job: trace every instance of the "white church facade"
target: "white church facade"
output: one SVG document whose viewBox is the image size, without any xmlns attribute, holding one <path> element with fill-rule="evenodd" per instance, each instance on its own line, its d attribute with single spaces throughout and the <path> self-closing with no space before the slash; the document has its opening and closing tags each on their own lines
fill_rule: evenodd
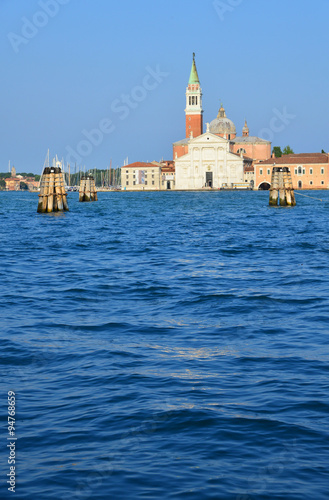
<svg viewBox="0 0 329 500">
<path fill-rule="evenodd" d="M 243 184 L 244 180 L 243 158 L 239 155 L 230 152 L 230 148 L 229 141 L 211 133 L 208 126 L 206 133 L 189 140 L 188 145 L 188 153 L 175 160 L 176 182 L 176 189 L 181 190 L 197 190 L 205 188 L 219 189 L 227 187 L 231 189 L 235 185 Z"/>
<path fill-rule="evenodd" d="M 198 190 L 206 188 L 210 189 L 233 188 L 244 183 L 244 156 L 231 151 L 230 143 L 231 137 L 223 133 L 224 137 L 211 132 L 211 125 L 207 124 L 207 132 L 203 133 L 203 123 L 202 92 L 195 62 L 195 55 L 193 55 L 193 62 L 188 86 L 186 90 L 186 138 L 173 144 L 176 179 L 176 190 Z"/>
</svg>

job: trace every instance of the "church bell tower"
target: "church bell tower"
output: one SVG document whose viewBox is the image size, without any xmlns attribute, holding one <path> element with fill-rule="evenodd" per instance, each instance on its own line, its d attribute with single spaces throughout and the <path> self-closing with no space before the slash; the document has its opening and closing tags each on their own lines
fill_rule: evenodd
<svg viewBox="0 0 329 500">
<path fill-rule="evenodd" d="M 189 81 L 188 86 L 186 92 L 186 107 L 185 111 L 186 117 L 186 138 L 190 138 L 192 133 L 194 138 L 198 136 L 203 134 L 203 120 L 202 97 L 202 91 L 199 79 L 195 61 L 195 55 L 193 52 L 193 59 L 191 72 Z"/>
</svg>

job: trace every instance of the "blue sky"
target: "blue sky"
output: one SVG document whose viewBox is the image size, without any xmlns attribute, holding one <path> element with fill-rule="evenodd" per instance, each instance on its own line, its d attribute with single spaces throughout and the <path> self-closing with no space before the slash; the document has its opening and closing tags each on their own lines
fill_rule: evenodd
<svg viewBox="0 0 329 500">
<path fill-rule="evenodd" d="M 327 97 L 329 70 L 327 59 L 329 44 L 329 0 L 306 1 L 294 0 L 187 0 L 123 0 L 116 2 L 105 0 L 0 0 L 2 74 L 0 82 L 1 126 L 0 171 L 7 171 L 9 159 L 19 172 L 26 171 L 40 173 L 48 147 L 51 154 L 89 168 L 106 168 L 112 158 L 112 167 L 121 166 L 126 156 L 132 161 L 149 161 L 172 158 L 172 143 L 185 137 L 185 92 L 194 51 L 204 96 L 204 122 L 209 122 L 216 117 L 221 100 L 240 135 L 246 117 L 252 135 L 273 139 L 273 145 L 290 146 L 297 152 L 329 151 L 329 101 Z"/>
</svg>

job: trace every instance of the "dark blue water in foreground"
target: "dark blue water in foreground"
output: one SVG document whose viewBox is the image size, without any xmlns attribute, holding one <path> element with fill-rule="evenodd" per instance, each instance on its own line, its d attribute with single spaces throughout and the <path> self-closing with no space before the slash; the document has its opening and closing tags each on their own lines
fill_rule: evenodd
<svg viewBox="0 0 329 500">
<path fill-rule="evenodd" d="M 1 274 L 0 283 L 2 412 L 1 467 L 1 498 L 32 499 L 125 499 L 236 499 L 328 499 L 329 428 L 329 192 L 303 192 L 327 200 L 323 202 L 297 196 L 298 206 L 292 209 L 268 208 L 268 193 L 250 192 L 168 193 L 100 193 L 97 204 L 79 204 L 77 193 L 68 194 L 70 212 L 63 215 L 36 215 L 37 195 L 28 193 L 0 193 Z M 17 472 L 16 495 L 6 491 L 7 460 L 6 400 L 9 389 L 15 391 L 17 403 Z"/>
</svg>

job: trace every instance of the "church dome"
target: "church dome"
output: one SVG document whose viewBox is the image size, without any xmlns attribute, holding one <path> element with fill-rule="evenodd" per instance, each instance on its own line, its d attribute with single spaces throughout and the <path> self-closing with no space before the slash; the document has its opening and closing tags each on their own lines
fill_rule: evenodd
<svg viewBox="0 0 329 500">
<path fill-rule="evenodd" d="M 221 104 L 221 107 L 217 116 L 217 118 L 210 123 L 210 132 L 214 134 L 221 135 L 236 135 L 236 128 L 234 124 L 226 115 L 225 110 Z"/>
</svg>

